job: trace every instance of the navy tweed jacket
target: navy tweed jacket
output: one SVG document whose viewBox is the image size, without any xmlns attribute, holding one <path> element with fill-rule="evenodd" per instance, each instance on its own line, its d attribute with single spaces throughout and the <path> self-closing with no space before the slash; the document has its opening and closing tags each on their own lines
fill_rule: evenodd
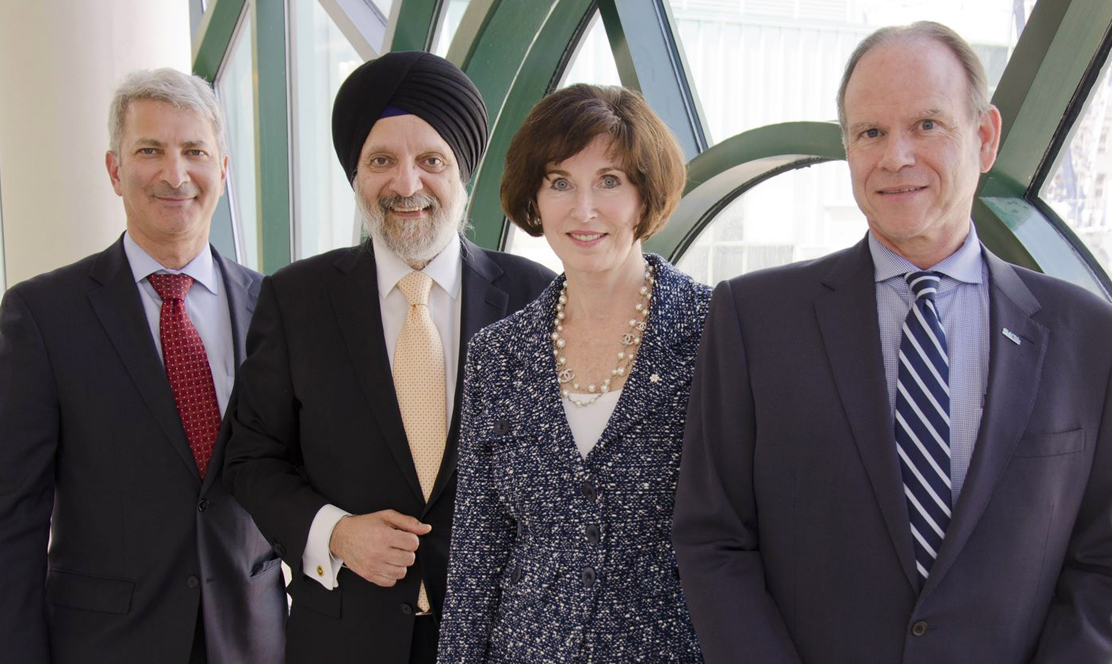
<svg viewBox="0 0 1112 664">
<path fill-rule="evenodd" d="M 657 270 L 648 323 L 635 364 L 605 431 L 585 460 L 578 453 L 561 403 L 550 337 L 562 276 L 524 310 L 482 330 L 470 342 L 466 366 L 458 471 L 459 485 L 452 535 L 447 596 L 440 634 L 440 664 L 571 662 L 702 662 L 701 654 L 681 590 L 670 532 L 693 367 L 711 292 L 654 254 L 645 258 Z"/>
</svg>

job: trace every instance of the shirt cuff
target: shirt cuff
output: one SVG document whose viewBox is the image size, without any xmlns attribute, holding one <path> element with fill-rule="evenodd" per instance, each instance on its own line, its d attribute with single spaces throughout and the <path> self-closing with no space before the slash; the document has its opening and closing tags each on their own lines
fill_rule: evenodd
<svg viewBox="0 0 1112 664">
<path fill-rule="evenodd" d="M 329 504 L 320 508 L 311 525 L 302 558 L 303 573 L 308 577 L 318 582 L 325 588 L 330 590 L 338 586 L 337 576 L 343 564 L 342 560 L 332 555 L 329 548 L 330 539 L 334 528 L 340 519 L 351 514 L 333 505 Z"/>
</svg>

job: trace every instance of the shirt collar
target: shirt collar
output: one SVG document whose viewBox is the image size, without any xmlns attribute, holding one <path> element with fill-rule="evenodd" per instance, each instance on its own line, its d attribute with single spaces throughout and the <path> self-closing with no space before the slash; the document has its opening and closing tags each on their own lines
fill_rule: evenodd
<svg viewBox="0 0 1112 664">
<path fill-rule="evenodd" d="M 930 268 L 929 271 L 936 271 L 957 281 L 974 284 L 982 283 L 983 268 L 983 260 L 980 243 L 977 236 L 975 224 L 970 221 L 968 234 L 962 245 L 952 254 Z M 869 248 L 874 266 L 874 278 L 877 283 L 913 272 L 922 271 L 917 266 L 882 244 L 870 229 L 868 236 Z"/>
<path fill-rule="evenodd" d="M 453 234 L 451 239 L 441 252 L 422 270 L 453 299 L 459 298 L 461 288 L 461 242 L 458 234 Z M 403 277 L 414 270 L 387 247 L 372 240 L 372 247 L 375 257 L 380 299 L 385 299 Z"/>
<path fill-rule="evenodd" d="M 123 241 L 125 254 L 131 267 L 134 279 L 138 283 L 152 274 L 161 272 L 171 274 L 186 274 L 214 294 L 219 294 L 219 280 L 217 276 L 215 263 L 211 252 L 207 246 L 191 261 L 179 270 L 173 270 L 165 267 L 152 257 L 134 241 L 129 232 L 125 232 Z"/>
</svg>

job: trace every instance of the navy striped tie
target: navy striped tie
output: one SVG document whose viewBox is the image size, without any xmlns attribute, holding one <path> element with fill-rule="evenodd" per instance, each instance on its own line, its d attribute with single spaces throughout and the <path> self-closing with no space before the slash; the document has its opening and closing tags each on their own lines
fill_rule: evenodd
<svg viewBox="0 0 1112 664">
<path fill-rule="evenodd" d="M 922 586 L 928 576 L 951 518 L 949 372 L 947 343 L 935 302 L 941 275 L 931 272 L 912 272 L 904 276 L 915 299 L 903 326 L 900 348 L 895 418 L 895 435 L 909 512 L 917 569 Z"/>
</svg>

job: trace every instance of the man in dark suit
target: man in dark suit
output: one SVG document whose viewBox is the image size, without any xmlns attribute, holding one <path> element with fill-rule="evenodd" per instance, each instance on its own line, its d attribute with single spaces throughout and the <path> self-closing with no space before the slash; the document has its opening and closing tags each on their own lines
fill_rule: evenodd
<svg viewBox="0 0 1112 664">
<path fill-rule="evenodd" d="M 111 145 L 105 161 L 115 190 L 123 199 L 127 223 L 125 235 L 106 251 L 11 287 L 0 306 L 0 654 L 4 661 L 64 664 L 135 663 L 281 664 L 286 610 L 279 562 L 245 511 L 227 494 L 220 480 L 223 449 L 214 442 L 244 348 L 244 336 L 262 277 L 220 256 L 208 243 L 211 216 L 224 187 L 227 161 L 221 112 L 211 88 L 201 79 L 163 68 L 131 74 L 116 92 L 110 114 Z"/>
<path fill-rule="evenodd" d="M 486 110 L 478 90 L 458 68 L 436 55 L 419 52 L 389 53 L 358 68 L 342 85 L 333 108 L 333 135 L 337 154 L 353 186 L 370 241 L 294 263 L 265 280 L 247 342 L 248 356 L 238 383 L 225 481 L 293 571 L 287 650 L 288 662 L 375 663 L 435 663 L 456 485 L 455 474 L 460 382 L 467 343 L 476 331 L 529 303 L 551 280 L 553 273 L 521 258 L 481 249 L 463 238 L 465 184 L 481 159 L 487 140 Z"/>
<path fill-rule="evenodd" d="M 966 42 L 942 25 L 921 23 L 875 32 L 851 56 L 839 95 L 840 117 L 856 199 L 870 230 L 861 244 L 824 258 L 740 277 L 720 284 L 713 298 L 690 403 L 673 533 L 683 586 L 708 664 L 742 661 L 828 663 L 1092 663 L 1112 661 L 1112 349 L 1112 306 L 1077 287 L 1003 262 L 979 244 L 970 216 L 979 174 L 994 164 L 1001 116 L 988 102 L 983 69 Z"/>
</svg>

